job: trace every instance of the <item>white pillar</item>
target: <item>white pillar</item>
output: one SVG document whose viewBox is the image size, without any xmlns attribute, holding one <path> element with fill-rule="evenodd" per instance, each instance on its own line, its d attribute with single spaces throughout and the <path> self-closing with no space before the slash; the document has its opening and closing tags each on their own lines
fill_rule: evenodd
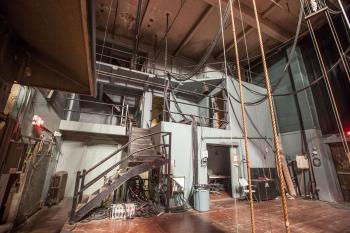
<svg viewBox="0 0 350 233">
<path fill-rule="evenodd" d="M 152 104 L 152 93 L 148 91 L 145 91 L 143 95 L 143 99 L 142 116 L 141 127 L 144 128 L 148 128 L 150 125 L 151 116 Z"/>
</svg>

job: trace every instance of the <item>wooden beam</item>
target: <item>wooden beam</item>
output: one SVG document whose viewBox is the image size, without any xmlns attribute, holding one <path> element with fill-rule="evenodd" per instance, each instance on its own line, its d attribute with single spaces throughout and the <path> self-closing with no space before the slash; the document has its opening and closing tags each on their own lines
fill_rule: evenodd
<svg viewBox="0 0 350 233">
<path fill-rule="evenodd" d="M 266 19 L 272 12 L 272 11 L 276 5 L 275 3 L 279 4 L 280 3 L 285 0 L 275 0 L 274 2 L 270 4 L 270 5 L 261 15 L 261 19 Z M 245 31 L 246 36 L 253 32 L 255 27 L 249 25 L 244 29 Z M 229 45 L 226 46 L 226 52 L 230 51 L 234 47 L 234 43 L 230 41 Z M 244 39 L 244 36 L 243 31 L 238 35 L 237 39 L 237 43 L 238 43 Z M 221 58 L 223 55 L 223 51 L 221 51 L 214 56 L 215 58 L 216 59 Z M 235 14 L 236 17 L 240 19 L 240 14 L 238 15 Z M 242 11 L 242 15 L 243 17 L 243 13 Z M 242 7 L 242 2 L 241 5 Z"/>
<path fill-rule="evenodd" d="M 285 42 L 287 40 L 291 37 L 291 35 L 283 29 L 278 26 L 271 21 L 265 18 L 261 17 L 260 18 L 260 25 L 263 32 L 264 33 L 270 37 L 276 40 L 281 42 Z M 241 3 L 242 18 L 243 17 L 244 18 L 244 22 L 254 28 L 256 28 L 256 22 L 253 10 L 249 7 Z M 202 0 L 209 4 L 213 6 L 218 7 L 218 3 L 217 0 Z M 239 8 L 235 6 L 233 10 L 234 10 L 235 17 L 240 18 L 240 13 Z M 222 0 L 223 4 L 222 5 L 223 8 L 225 8 L 228 2 L 228 0 Z"/>
<path fill-rule="evenodd" d="M 189 31 L 177 47 L 173 54 L 173 56 L 177 56 L 182 50 L 190 41 L 193 37 L 197 31 L 199 27 L 204 21 L 207 17 L 213 10 L 214 8 L 210 5 L 206 7 L 206 8 L 193 25 Z"/>
</svg>

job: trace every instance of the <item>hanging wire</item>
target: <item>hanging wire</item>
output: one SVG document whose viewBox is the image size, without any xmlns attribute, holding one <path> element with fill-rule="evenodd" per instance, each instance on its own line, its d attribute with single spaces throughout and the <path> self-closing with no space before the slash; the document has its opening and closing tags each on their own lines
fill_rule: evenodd
<svg viewBox="0 0 350 233">
<path fill-rule="evenodd" d="M 228 79 L 227 70 L 227 66 L 226 61 L 227 63 L 226 56 L 225 42 L 224 35 L 224 24 L 222 18 L 222 13 L 221 0 L 218 0 L 219 4 L 220 22 L 220 28 L 222 36 L 222 41 L 224 53 L 224 59 L 225 75 L 226 89 L 226 93 L 228 93 L 228 84 L 227 77 Z M 237 233 L 239 232 L 238 221 L 237 199 L 237 198 L 235 193 L 234 197 L 235 218 L 235 222 L 236 228 Z M 233 135 L 233 131 L 234 130 L 230 129 L 230 140 L 232 143 Z M 226 17 L 228 12 L 229 6 L 229 4 L 228 3 L 226 9 L 225 13 L 225 17 Z M 236 188 L 235 182 L 233 182 L 234 186 L 233 189 L 234 187 L 235 192 L 239 189 Z M 231 120 L 231 114 L 229 114 L 230 120 L 229 122 L 233 122 Z M 230 102 L 230 98 L 228 94 L 227 97 Z"/>
<path fill-rule="evenodd" d="M 244 102 L 244 97 L 242 83 L 241 71 L 240 66 L 237 39 L 235 21 L 232 0 L 229 0 L 230 7 L 231 11 L 231 22 L 233 34 L 234 44 L 234 48 L 236 60 L 237 73 L 239 82 L 240 98 L 240 103 L 242 118 L 243 132 L 245 148 L 246 167 L 247 171 L 248 185 L 250 203 L 251 223 L 252 232 L 254 233 L 256 232 L 254 210 L 254 203 L 252 187 L 252 183 L 250 165 L 250 161 L 248 145 L 248 138 L 247 131 L 246 118 Z M 224 58 L 226 61 L 225 45 L 224 47 L 223 45 L 224 53 Z M 222 30 L 223 32 L 223 26 L 221 23 Z M 227 71 L 227 67 L 225 67 L 226 73 Z M 224 40 L 224 35 L 223 37 L 223 42 Z M 218 1 L 221 2 L 221 0 Z M 224 45 L 224 41 L 223 44 Z"/>
<path fill-rule="evenodd" d="M 339 54 L 343 64 L 349 83 L 350 81 L 350 67 L 346 58 L 340 41 L 333 22 L 332 18 L 329 13 L 329 11 L 327 11 L 325 12 L 326 18 L 328 23 L 334 40 Z"/>
<path fill-rule="evenodd" d="M 248 68 L 248 74 L 250 81 L 251 83 L 252 81 L 252 74 L 250 64 L 250 60 L 248 48 L 247 44 L 246 33 L 244 25 L 244 22 L 242 13 L 240 0 L 238 0 L 238 6 L 240 14 L 241 27 L 242 27 L 243 36 L 245 48 L 247 62 Z M 235 58 L 238 59 L 240 58 Z"/>
<path fill-rule="evenodd" d="M 277 169 L 279 176 L 279 182 L 282 202 L 283 212 L 285 224 L 286 233 L 290 233 L 290 226 L 288 216 L 288 211 L 285 190 L 285 185 L 283 181 L 282 163 L 281 154 L 281 150 L 276 123 L 276 119 L 271 92 L 271 88 L 268 70 L 267 65 L 265 58 L 265 54 L 260 25 L 259 17 L 256 4 L 256 0 L 253 0 L 253 6 L 256 23 L 258 34 L 258 38 L 262 57 L 262 61 L 263 65 L 267 92 L 268 96 L 269 110 L 270 111 L 273 135 L 276 151 L 275 153 L 277 162 Z"/>
<path fill-rule="evenodd" d="M 328 77 L 323 59 L 320 50 L 314 30 L 310 21 L 308 18 L 307 23 L 308 27 L 311 35 L 313 44 L 316 51 L 316 53 L 318 60 L 320 64 L 321 70 L 323 74 L 327 92 L 330 99 L 332 110 L 335 117 L 339 133 L 341 137 L 344 150 L 347 156 L 349 161 L 350 161 L 350 153 L 349 146 L 348 146 L 346 138 L 342 124 L 339 114 L 338 107 L 337 109 L 335 98 L 333 94 L 332 88 Z"/>
<path fill-rule="evenodd" d="M 112 6 L 114 2 L 114 0 L 111 0 L 110 2 L 109 9 L 108 13 L 107 18 L 104 34 L 103 42 L 102 47 L 100 60 L 98 65 L 98 69 L 96 70 L 100 70 L 100 66 L 102 61 L 104 50 L 107 34 L 108 32 L 107 33 L 108 28 L 109 20 L 111 14 Z"/>
<path fill-rule="evenodd" d="M 338 0 L 339 6 L 340 4 L 341 11 L 344 17 L 344 19 L 346 22 L 347 27 L 350 31 L 350 23 L 347 15 L 345 9 L 341 0 Z"/>
<path fill-rule="evenodd" d="M 215 35 L 213 40 L 211 41 L 204 54 L 201 58 L 198 64 L 186 75 L 179 75 L 178 77 L 174 77 L 175 79 L 179 81 L 183 81 L 188 80 L 192 78 L 197 74 L 198 74 L 206 62 L 209 58 L 217 43 L 219 41 L 221 32 L 220 29 L 219 29 Z M 227 4 L 223 19 L 223 24 L 226 25 L 228 18 L 229 14 L 229 8 Z"/>
</svg>

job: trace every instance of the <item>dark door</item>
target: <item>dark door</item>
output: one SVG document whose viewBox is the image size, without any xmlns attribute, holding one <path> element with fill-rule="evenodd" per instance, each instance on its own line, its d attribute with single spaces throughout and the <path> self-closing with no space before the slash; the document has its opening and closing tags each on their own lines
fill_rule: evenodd
<svg viewBox="0 0 350 233">
<path fill-rule="evenodd" d="M 342 143 L 331 143 L 330 146 L 331 151 L 334 163 L 338 177 L 342 192 L 344 200 L 344 201 L 349 202 L 350 202 L 350 164 L 348 159 L 345 153 Z"/>
</svg>

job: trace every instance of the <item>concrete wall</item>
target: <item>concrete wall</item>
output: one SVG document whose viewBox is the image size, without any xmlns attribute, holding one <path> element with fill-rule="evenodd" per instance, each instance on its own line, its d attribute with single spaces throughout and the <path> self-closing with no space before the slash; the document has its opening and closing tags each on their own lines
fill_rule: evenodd
<svg viewBox="0 0 350 233">
<path fill-rule="evenodd" d="M 196 106 L 191 106 L 193 105 L 197 105 L 197 103 L 189 101 L 183 99 L 177 98 L 176 100 L 180 102 L 184 102 L 178 104 L 182 113 L 192 115 L 198 115 L 198 107 Z M 182 115 L 175 113 L 181 113 L 177 109 L 174 102 L 171 101 L 170 104 L 170 112 L 176 112 L 172 114 L 172 115 L 176 122 L 183 120 L 183 119 Z M 190 119 L 192 117 L 186 115 L 186 118 Z M 190 105 L 184 104 L 182 103 L 188 103 L 192 105 Z M 171 99 L 173 100 L 172 96 Z"/>
<path fill-rule="evenodd" d="M 99 134 L 110 135 L 126 135 L 126 127 L 122 126 L 114 125 L 103 124 L 93 123 L 77 122 L 73 121 L 61 120 L 59 125 L 59 129 L 62 131 L 72 132 L 87 133 Z"/>
<path fill-rule="evenodd" d="M 314 172 L 320 200 L 331 202 L 338 202 L 343 201 L 340 188 L 331 154 L 328 145 L 324 144 L 320 139 L 322 136 L 320 130 L 310 129 L 305 132 L 310 150 L 313 150 L 317 152 L 316 157 L 319 157 L 321 161 L 321 167 L 314 167 Z M 283 146 L 284 151 L 286 155 L 287 160 L 295 160 L 295 156 L 301 153 L 301 135 L 299 130 L 294 132 L 285 133 L 280 135 Z M 299 183 L 301 183 L 301 177 L 299 173 Z M 303 186 L 300 188 L 303 189 Z M 302 193 L 304 192 L 302 189 Z"/>
<path fill-rule="evenodd" d="M 143 93 L 142 102 L 142 107 L 141 126 L 142 128 L 146 128 L 150 127 L 150 123 L 152 114 L 151 115 L 152 105 L 152 92 L 146 91 Z"/>
<path fill-rule="evenodd" d="M 59 158 L 57 166 L 57 171 L 63 170 L 68 172 L 68 178 L 65 192 L 65 196 L 69 197 L 73 197 L 76 176 L 76 172 L 84 169 L 88 169 L 106 157 L 111 153 L 118 149 L 118 145 L 91 144 L 86 142 L 76 141 L 63 141 L 61 149 L 62 154 Z M 86 176 L 85 184 L 88 182 L 120 159 L 122 155 L 120 153 L 115 156 Z M 85 194 L 91 194 L 103 185 L 103 179 L 102 179 L 86 190 Z M 115 174 L 116 170 L 113 170 L 109 175 Z"/>
<path fill-rule="evenodd" d="M 300 107 L 302 119 L 305 129 L 306 139 L 309 151 L 307 151 L 311 156 L 314 149 L 323 163 L 320 167 L 314 167 L 316 183 L 319 190 L 319 196 L 321 200 L 333 202 L 342 200 L 339 184 L 330 152 L 328 146 L 322 142 L 322 135 L 319 129 L 319 123 L 312 94 L 311 89 L 307 89 L 298 93 L 297 97 Z M 295 160 L 295 156 L 302 153 L 302 145 L 301 128 L 294 97 L 293 95 L 279 97 L 274 97 L 276 112 L 278 119 L 281 140 L 284 151 L 288 160 Z M 302 89 L 309 84 L 307 74 L 301 53 L 298 48 L 290 63 L 291 75 L 287 72 L 275 94 L 279 94 L 293 92 L 290 79 L 294 81 L 296 90 Z M 270 72 L 271 80 L 277 80 L 283 72 L 287 59 L 283 58 L 270 67 Z"/>
<path fill-rule="evenodd" d="M 238 180 L 239 176 L 245 176 L 246 170 L 245 171 L 244 152 L 244 145 L 241 131 L 236 121 L 231 116 L 230 125 L 231 130 L 220 129 L 204 127 L 198 127 L 198 162 L 198 173 L 199 183 L 204 184 L 208 183 L 207 176 L 208 172 L 206 166 L 201 166 L 202 152 L 207 150 L 207 145 L 211 144 L 220 145 L 226 145 L 231 146 L 231 160 L 234 153 L 238 155 L 240 162 L 239 166 L 237 167 L 232 166 L 231 170 L 233 178 L 233 190 L 238 190 Z M 185 196 L 188 197 L 191 191 L 193 177 L 192 146 L 192 126 L 188 125 L 168 122 L 161 122 L 161 130 L 163 131 L 172 133 L 172 158 L 174 159 L 173 176 L 185 176 Z M 249 141 L 250 159 L 252 168 L 271 167 L 275 167 L 274 156 L 270 149 L 266 147 L 265 141 L 260 139 Z M 253 121 L 257 121 L 258 117 L 262 125 L 258 126 L 264 136 L 271 137 L 271 131 L 268 127 L 269 121 L 265 120 L 270 118 L 266 114 L 266 110 L 257 114 L 251 116 Z M 252 136 L 256 136 L 257 134 L 248 122 L 249 130 Z M 238 111 L 239 107 L 238 103 L 233 103 L 234 108 L 238 115 Z"/>
</svg>

